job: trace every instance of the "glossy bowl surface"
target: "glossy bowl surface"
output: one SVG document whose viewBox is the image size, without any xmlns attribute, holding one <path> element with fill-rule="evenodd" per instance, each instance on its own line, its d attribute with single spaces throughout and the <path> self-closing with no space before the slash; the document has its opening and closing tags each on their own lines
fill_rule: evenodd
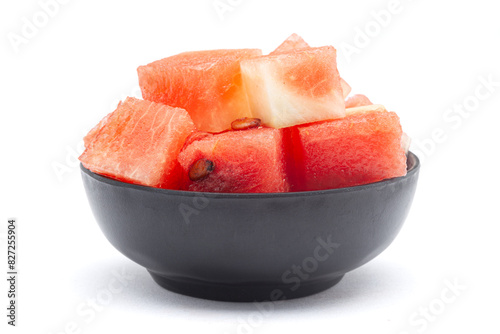
<svg viewBox="0 0 500 334">
<path fill-rule="evenodd" d="M 400 230 L 408 214 L 416 189 L 420 165 L 417 157 L 410 152 L 407 159 L 408 175 L 366 185 L 339 189 L 305 192 L 262 194 L 236 194 L 200 193 L 159 189 L 125 183 L 98 175 L 81 166 L 83 182 L 92 211 L 103 233 L 113 246 L 130 259 L 147 269 L 158 284 L 174 292 L 207 299 L 230 301 L 259 301 L 296 298 L 320 292 L 336 284 L 348 272 L 368 262 L 388 247 Z"/>
</svg>

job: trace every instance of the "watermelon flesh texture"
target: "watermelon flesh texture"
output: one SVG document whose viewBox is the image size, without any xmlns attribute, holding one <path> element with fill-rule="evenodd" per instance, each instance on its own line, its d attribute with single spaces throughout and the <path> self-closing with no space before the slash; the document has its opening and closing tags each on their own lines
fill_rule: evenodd
<svg viewBox="0 0 500 334">
<path fill-rule="evenodd" d="M 238 118 L 251 117 L 247 97 L 243 87 L 240 69 L 240 60 L 262 55 L 261 49 L 236 49 L 234 50 L 216 50 L 187 52 L 163 59 L 138 68 L 139 82 L 144 99 L 186 109 L 200 131 L 219 132 L 229 129 L 231 122 Z"/>
<path fill-rule="evenodd" d="M 298 126 L 291 129 L 291 136 L 295 150 L 293 154 L 295 174 L 291 176 L 294 191 L 324 190 L 361 185 L 380 181 L 384 179 L 402 176 L 406 174 L 406 158 L 404 150 L 401 146 L 402 132 L 398 116 L 392 112 L 382 112 L 377 111 L 373 112 L 354 115 L 341 119 Z"/>
<path fill-rule="evenodd" d="M 376 104 L 367 104 L 367 105 L 352 107 L 346 109 L 346 116 L 360 115 L 375 112 L 388 112 L 384 105 Z M 411 143 L 411 138 L 407 134 L 403 132 L 401 139 L 401 146 L 406 154 L 408 154 Z"/>
<path fill-rule="evenodd" d="M 298 49 L 283 53 L 242 60 L 241 67 L 243 80 L 248 96 L 253 117 L 260 118 L 264 125 L 275 128 L 281 128 L 329 119 L 341 118 L 345 116 L 345 103 L 336 63 L 336 51 L 332 46 L 316 48 Z"/>
<path fill-rule="evenodd" d="M 101 119 L 99 123 L 90 130 L 86 136 L 84 136 L 84 146 L 88 148 L 89 145 L 97 135 L 100 131 L 106 124 L 109 118 L 113 113 L 114 112 L 111 112 L 103 118 Z M 121 100 L 116 107 L 119 108 L 122 102 Z"/>
<path fill-rule="evenodd" d="M 129 97 L 112 113 L 104 118 L 102 123 L 92 130 L 87 139 L 88 143 L 85 151 L 79 158 L 83 165 L 93 172 L 125 182 L 160 188 L 178 189 L 180 185 L 180 167 L 176 158 L 186 139 L 196 129 L 186 110 Z"/>
<path fill-rule="evenodd" d="M 275 55 L 285 53 L 297 49 L 310 48 L 310 45 L 300 36 L 294 33 L 290 36 L 276 49 L 269 55 Z M 350 85 L 342 78 L 340 78 L 341 87 L 342 87 L 343 94 L 344 100 L 348 96 L 351 91 Z"/>
<path fill-rule="evenodd" d="M 110 113 L 102 119 L 101 120 L 97 125 L 93 127 L 83 139 L 85 148 L 87 148 L 94 139 L 99 133 L 101 130 L 106 124 L 112 113 Z M 118 106 L 122 103 L 120 101 L 120 103 Z"/>
<path fill-rule="evenodd" d="M 217 134 L 196 133 L 189 138 L 179 155 L 178 159 L 182 169 L 183 179 L 182 189 L 192 191 L 228 193 L 264 193 L 285 192 L 289 191 L 289 185 L 285 173 L 282 131 L 277 129 L 265 128 L 260 128 L 242 131 L 230 131 Z M 207 159 L 214 163 L 214 169 L 207 177 L 201 180 L 193 181 L 189 178 L 189 172 L 192 166 L 200 159 Z"/>
</svg>

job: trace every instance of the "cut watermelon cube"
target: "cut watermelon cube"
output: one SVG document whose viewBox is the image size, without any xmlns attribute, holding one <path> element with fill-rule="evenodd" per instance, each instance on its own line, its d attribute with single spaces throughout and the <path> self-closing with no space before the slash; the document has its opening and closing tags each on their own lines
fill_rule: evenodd
<svg viewBox="0 0 500 334">
<path fill-rule="evenodd" d="M 352 90 L 350 85 L 342 78 L 340 78 L 340 83 L 342 88 L 343 96 L 344 99 L 350 94 L 351 90 Z"/>
<path fill-rule="evenodd" d="M 367 106 L 374 104 L 364 95 L 360 94 L 356 94 L 347 99 L 345 105 L 346 108 L 351 108 Z"/>
<path fill-rule="evenodd" d="M 180 168 L 176 158 L 186 139 L 195 129 L 193 122 L 185 110 L 129 97 L 112 113 L 107 116 L 87 137 L 87 148 L 79 159 L 85 167 L 96 173 L 126 182 L 154 187 L 173 189 L 178 189 L 180 181 Z"/>
<path fill-rule="evenodd" d="M 296 172 L 292 177 L 293 189 L 298 191 L 332 189 L 366 184 L 404 175 L 406 174 L 406 158 L 404 150 L 401 146 L 402 132 L 398 116 L 394 112 L 375 111 L 368 113 L 360 113 L 341 119 L 298 126 L 292 129 L 292 138 L 295 149 L 294 153 L 295 168 Z"/>
<path fill-rule="evenodd" d="M 218 134 L 197 133 L 188 139 L 185 146 L 179 155 L 178 159 L 182 168 L 183 178 L 182 189 L 192 191 L 231 193 L 260 193 L 285 192 L 289 190 L 289 185 L 285 173 L 282 131 L 277 129 L 265 128 L 240 131 L 230 131 Z"/>
<path fill-rule="evenodd" d="M 376 112 L 388 112 L 384 105 L 376 104 L 371 104 L 371 101 L 370 104 L 355 107 L 347 108 L 346 111 L 346 116 L 360 115 L 365 114 Z M 401 146 L 406 154 L 408 154 L 411 142 L 411 138 L 407 134 L 403 132 L 401 139 Z M 365 99 L 369 101 L 364 95 L 361 95 L 361 102 Z M 354 96 L 360 96 L 356 95 Z"/>
<path fill-rule="evenodd" d="M 297 49 L 310 48 L 310 45 L 300 36 L 294 33 L 290 36 L 279 46 L 274 51 L 269 54 L 271 55 L 275 55 L 289 52 L 289 51 Z"/>
<path fill-rule="evenodd" d="M 95 126 L 91 129 L 83 139 L 85 148 L 87 148 L 90 144 L 95 138 L 108 121 L 108 120 L 112 114 L 113 113 L 109 113 L 108 115 L 101 119 L 101 121 Z"/>
<path fill-rule="evenodd" d="M 243 88 L 240 70 L 240 60 L 262 55 L 259 49 L 237 49 L 235 50 L 218 50 L 186 52 L 160 60 L 138 68 L 139 82 L 144 99 L 186 109 L 199 131 L 218 132 L 230 129 L 230 123 L 236 119 L 250 116 L 250 112 L 247 97 Z"/>
<path fill-rule="evenodd" d="M 310 48 L 309 44 L 301 37 L 294 33 L 285 40 L 277 49 L 270 53 L 270 55 L 275 55 L 279 54 L 286 53 L 293 50 L 298 49 Z M 343 94 L 344 100 L 348 96 L 351 91 L 350 85 L 342 78 L 340 78 L 341 87 L 342 87 Z"/>
<path fill-rule="evenodd" d="M 366 105 L 347 108 L 346 109 L 346 116 L 351 116 L 355 115 L 366 114 L 374 112 L 387 112 L 387 110 L 384 105 L 376 104 L 369 104 L 371 105 Z"/>
<path fill-rule="evenodd" d="M 345 106 L 340 79 L 336 64 L 336 50 L 330 46 L 317 48 L 299 49 L 275 55 L 264 56 L 243 60 L 241 66 L 243 80 L 248 96 L 253 117 L 260 118 L 265 125 L 275 128 L 283 128 L 295 125 L 331 119 L 341 118 L 345 116 Z"/>
</svg>

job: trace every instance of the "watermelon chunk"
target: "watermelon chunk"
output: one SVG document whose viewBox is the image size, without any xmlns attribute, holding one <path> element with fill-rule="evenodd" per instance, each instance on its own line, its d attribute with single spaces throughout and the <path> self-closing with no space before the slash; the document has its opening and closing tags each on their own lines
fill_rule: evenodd
<svg viewBox="0 0 500 334">
<path fill-rule="evenodd" d="M 270 55 L 274 55 L 279 54 L 286 53 L 292 50 L 297 49 L 310 48 L 309 44 L 301 37 L 294 33 L 285 40 L 277 49 L 270 53 Z M 348 96 L 351 91 L 350 85 L 342 78 L 340 78 L 341 87 L 342 87 L 343 94 L 344 100 Z"/>
<path fill-rule="evenodd" d="M 336 50 L 330 46 L 316 48 L 298 49 L 283 53 L 246 59 L 241 62 L 241 68 L 243 80 L 248 96 L 253 117 L 260 118 L 265 125 L 275 128 L 280 128 L 329 119 L 341 118 L 345 116 L 345 104 L 339 75 L 336 64 Z"/>
<path fill-rule="evenodd" d="M 101 120 L 97 125 L 93 127 L 83 139 L 84 141 L 84 147 L 87 148 L 94 139 L 99 133 L 103 127 L 107 124 L 108 120 L 112 114 L 113 113 L 110 113 L 102 119 Z"/>
<path fill-rule="evenodd" d="M 301 37 L 295 33 L 290 36 L 279 46 L 274 51 L 269 54 L 273 55 L 285 53 L 295 49 L 310 48 L 309 44 Z"/>
<path fill-rule="evenodd" d="M 371 104 L 367 105 L 349 108 L 346 109 L 346 116 L 360 115 L 375 112 L 388 112 L 384 105 L 377 104 Z M 411 138 L 407 134 L 403 132 L 401 139 L 401 146 L 406 154 L 408 154 L 411 142 Z M 366 98 L 363 94 L 362 97 Z"/>
<path fill-rule="evenodd" d="M 144 99 L 186 109 L 199 131 L 218 132 L 229 129 L 232 121 L 239 118 L 250 117 L 250 112 L 247 97 L 243 88 L 240 70 L 240 60 L 262 55 L 259 49 L 237 49 L 235 50 L 218 50 L 187 52 L 163 59 L 138 68 L 139 82 Z"/>
<path fill-rule="evenodd" d="M 387 112 L 387 110 L 384 105 L 376 104 L 372 104 L 368 105 L 360 106 L 348 108 L 346 110 L 346 116 L 351 116 L 355 115 L 364 114 L 375 112 Z"/>
<path fill-rule="evenodd" d="M 346 108 L 350 108 L 361 107 L 370 105 L 374 104 L 364 95 L 360 94 L 356 94 L 347 99 L 345 105 Z"/>
<path fill-rule="evenodd" d="M 294 190 L 315 190 L 332 189 L 366 184 L 404 175 L 406 174 L 406 158 L 404 150 L 401 146 L 402 132 L 398 116 L 394 112 L 374 111 L 375 112 L 357 114 L 341 119 L 298 126 L 292 129 L 292 138 L 295 149 L 294 156 L 296 173 L 293 177 Z"/>
<path fill-rule="evenodd" d="M 195 133 L 188 141 L 178 157 L 182 169 L 183 177 L 182 189 L 192 191 L 232 193 L 260 193 L 285 192 L 289 190 L 289 185 L 285 173 L 282 131 L 277 129 L 265 128 L 258 128 L 249 130 L 224 132 L 219 134 Z M 190 174 L 194 168 L 206 168 L 208 172 L 200 174 L 198 169 L 195 179 Z"/>
<path fill-rule="evenodd" d="M 342 78 L 340 78 L 340 82 L 342 89 L 344 99 L 349 95 L 352 89 L 350 85 Z"/>
<path fill-rule="evenodd" d="M 83 165 L 90 170 L 96 173 L 126 182 L 154 187 L 173 189 L 178 189 L 180 181 L 180 168 L 176 158 L 186 139 L 196 128 L 185 110 L 129 97 L 117 107 L 115 111 L 104 118 L 102 122 L 87 135 L 87 148 L 79 158 Z"/>
</svg>

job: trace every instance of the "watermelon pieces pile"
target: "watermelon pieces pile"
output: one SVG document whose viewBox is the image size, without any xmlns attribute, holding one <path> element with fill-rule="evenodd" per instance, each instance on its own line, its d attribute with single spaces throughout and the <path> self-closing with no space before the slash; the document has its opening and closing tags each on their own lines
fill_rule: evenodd
<svg viewBox="0 0 500 334">
<path fill-rule="evenodd" d="M 221 50 L 186 52 L 160 60 L 138 68 L 139 82 L 144 100 L 128 98 L 120 103 L 115 111 L 103 118 L 84 139 L 86 149 L 80 157 L 83 166 L 96 173 L 125 182 L 164 189 L 229 193 L 266 193 L 331 189 L 367 184 L 406 174 L 406 153 L 409 139 L 402 131 L 398 116 L 381 105 L 374 104 L 363 95 L 348 96 L 352 88 L 340 77 L 337 67 L 335 47 L 311 47 L 298 35 L 294 34 L 267 56 L 257 49 Z"/>
</svg>

